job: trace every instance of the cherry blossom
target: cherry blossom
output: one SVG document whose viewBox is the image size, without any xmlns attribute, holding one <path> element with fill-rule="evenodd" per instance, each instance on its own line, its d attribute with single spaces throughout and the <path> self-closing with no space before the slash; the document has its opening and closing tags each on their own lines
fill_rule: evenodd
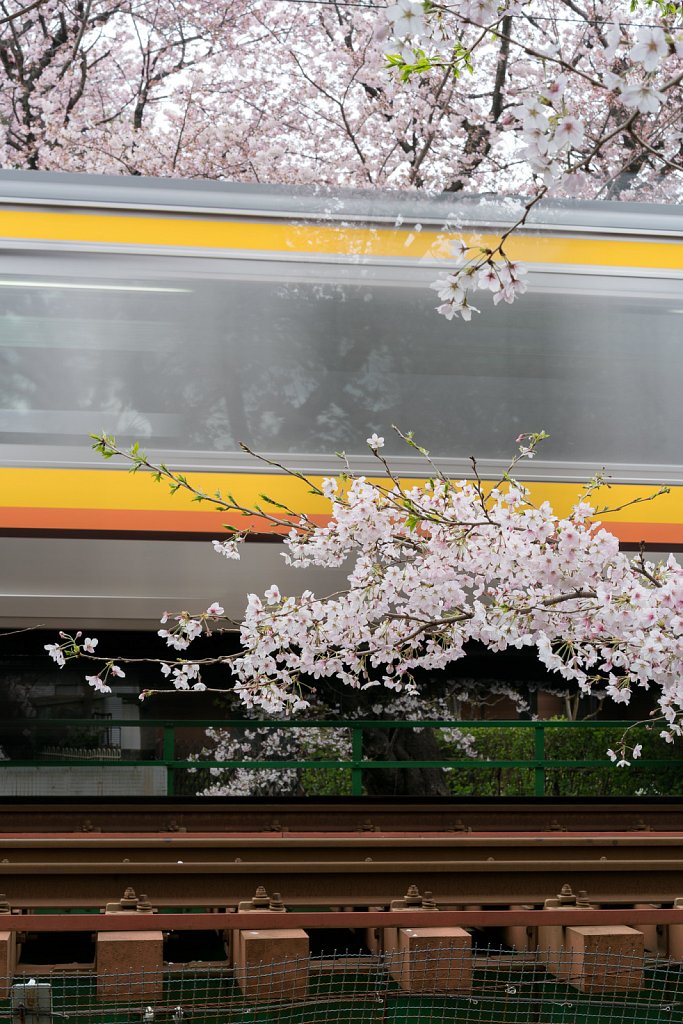
<svg viewBox="0 0 683 1024">
<path fill-rule="evenodd" d="M 66 661 L 64 652 L 61 646 L 55 643 L 44 645 L 44 648 L 48 653 L 50 657 L 60 668 L 64 667 Z"/>
<path fill-rule="evenodd" d="M 388 9 L 387 16 L 391 24 L 393 37 L 400 39 L 412 35 L 419 35 L 425 30 L 424 13 L 424 6 L 420 3 L 409 0 L 398 0 L 398 2 Z"/>
<path fill-rule="evenodd" d="M 229 559 L 238 560 L 240 556 L 237 539 L 233 538 L 232 539 L 223 541 L 213 540 L 212 544 L 215 551 Z M 162 622 L 167 621 L 162 619 Z"/>
<path fill-rule="evenodd" d="M 630 60 L 642 63 L 645 72 L 655 72 L 664 58 L 668 56 L 669 49 L 665 34 L 662 28 L 641 27 L 639 31 L 636 45 L 630 50 Z"/>
<path fill-rule="evenodd" d="M 28 6 L 24 0 L 7 0 L 0 24 L 0 162 L 6 167 L 337 186 L 345 185 L 525 196 L 534 202 L 552 189 L 556 194 L 672 200 L 681 191 L 675 179 L 681 167 L 676 128 L 681 101 L 683 31 L 679 16 L 657 3 L 632 9 L 614 0 L 584 9 L 569 0 L 492 3 L 485 0 L 461 0 L 445 5 L 403 0 L 386 8 L 240 0 L 200 0 L 190 5 L 168 0 L 144 0 L 131 6 L 110 0 L 67 6 L 56 0 Z M 584 134 L 571 132 L 572 159 L 547 159 L 539 135 L 528 137 L 532 121 L 546 136 L 569 134 L 570 117 L 584 123 Z"/>
<path fill-rule="evenodd" d="M 213 728 L 206 731 L 207 744 L 193 759 L 196 763 L 195 772 L 202 769 L 202 760 L 235 761 L 257 761 L 350 760 L 353 754 L 349 729 L 340 727 L 270 728 L 246 724 L 244 730 Z M 197 794 L 207 796 L 257 796 L 316 795 L 305 788 L 306 781 L 302 769 L 280 768 L 211 767 L 203 770 L 210 775 L 211 782 Z M 444 695 L 418 700 L 404 693 L 365 709 L 359 708 L 343 717 L 339 711 L 313 698 L 309 707 L 300 713 L 299 720 L 328 720 L 342 717 L 360 720 L 369 718 L 448 721 L 454 713 L 448 697 Z M 447 744 L 450 757 L 473 758 L 478 757 L 474 737 L 456 726 L 440 730 L 441 743 Z M 327 772 L 321 769 L 320 776 L 326 780 Z M 474 696 L 475 686 L 468 694 L 471 700 Z M 343 778 L 338 784 L 344 786 Z"/>
<path fill-rule="evenodd" d="M 640 82 L 635 84 L 625 85 L 621 90 L 621 98 L 626 106 L 635 108 L 641 113 L 656 113 L 663 102 L 665 97 L 662 92 L 658 91 L 653 85 L 647 82 Z"/>
<path fill-rule="evenodd" d="M 584 135 L 584 124 L 580 119 L 571 115 L 567 115 L 559 123 L 556 129 L 552 140 L 561 148 L 566 146 L 579 147 L 583 141 Z"/>
<path fill-rule="evenodd" d="M 103 681 L 99 674 L 94 675 L 85 675 L 86 682 L 97 692 L 103 694 L 111 693 L 111 687 Z"/>
<path fill-rule="evenodd" d="M 588 483 L 568 515 L 558 516 L 547 501 L 536 505 L 514 474 L 519 463 L 534 456 L 545 433 L 519 434 L 519 451 L 497 484 L 481 481 L 474 459 L 471 480 L 449 479 L 410 434 L 398 434 L 426 460 L 429 478 L 423 483 L 402 483 L 382 453 L 370 445 L 384 479 L 378 482 L 355 474 L 344 458 L 344 473 L 324 491 L 313 478 L 303 480 L 316 494 L 330 502 L 330 519 L 324 526 L 303 517 L 283 517 L 279 523 L 290 528 L 283 555 L 293 568 L 347 566 L 347 588 L 325 597 L 304 588 L 298 595 L 284 595 L 274 583 L 263 595 L 249 594 L 240 630 L 240 650 L 214 659 L 160 659 L 161 673 L 179 689 L 202 689 L 202 666 L 219 663 L 232 675 L 232 690 L 250 712 L 297 714 L 307 710 L 325 679 L 359 690 L 381 689 L 418 698 L 420 673 L 438 672 L 463 658 L 472 640 L 493 651 L 531 647 L 545 667 L 584 694 L 596 694 L 627 705 L 636 689 L 651 690 L 668 737 L 680 733 L 683 704 L 683 569 L 673 556 L 658 564 L 620 552 L 617 539 L 600 523 L 611 511 L 597 500 L 604 482 L 600 474 Z M 100 679 L 119 674 L 113 661 L 85 651 L 80 639 L 62 633 L 62 644 L 48 646 L 54 660 L 77 658 L 103 666 Z M 183 650 L 207 628 L 208 611 L 193 616 L 186 611 L 173 616 L 173 629 L 159 631 L 171 647 L 180 638 Z M 126 451 L 105 435 L 95 445 L 177 485 L 193 488 L 165 467 L 156 466 L 137 448 Z M 230 498 L 203 496 L 223 508 L 230 507 Z M 617 761 L 631 758 L 625 740 Z M 505 271 L 512 280 L 520 269 L 509 263 Z"/>
</svg>

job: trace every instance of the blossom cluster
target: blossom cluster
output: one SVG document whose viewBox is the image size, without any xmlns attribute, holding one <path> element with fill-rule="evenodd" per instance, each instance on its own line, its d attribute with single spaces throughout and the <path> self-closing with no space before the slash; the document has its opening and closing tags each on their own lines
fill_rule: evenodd
<svg viewBox="0 0 683 1024">
<path fill-rule="evenodd" d="M 405 490 L 397 484 L 389 490 L 359 477 L 352 482 L 343 500 L 334 501 L 331 523 L 302 538 L 297 532 L 288 539 L 287 561 L 293 566 L 336 565 L 353 558 L 347 592 L 323 600 L 308 591 L 272 604 L 251 595 L 241 631 L 243 653 L 230 665 L 237 678 L 237 691 L 249 706 L 270 708 L 304 704 L 307 681 L 334 677 L 355 688 L 382 686 L 396 692 L 416 690 L 415 674 L 418 669 L 439 670 L 463 657 L 467 643 L 476 640 L 493 650 L 534 646 L 543 664 L 587 693 L 599 684 L 615 702 L 628 702 L 634 687 L 657 688 L 662 715 L 672 723 L 683 705 L 679 680 L 683 666 L 683 570 L 671 556 L 664 565 L 640 564 L 619 552 L 617 538 L 591 521 L 595 509 L 580 501 L 566 518 L 556 517 L 547 502 L 535 508 L 520 485 L 492 488 L 483 502 L 478 484 L 437 480 Z"/>
<path fill-rule="evenodd" d="M 240 650 L 214 659 L 160 659 L 161 672 L 179 689 L 206 689 L 200 675 L 205 662 L 223 664 L 233 677 L 233 690 L 250 711 L 274 715 L 307 713 L 321 681 L 330 680 L 360 691 L 379 686 L 395 695 L 419 695 L 419 677 L 445 669 L 464 657 L 468 645 L 474 641 L 493 651 L 532 648 L 546 667 L 582 692 L 628 704 L 635 687 L 652 690 L 665 725 L 665 740 L 679 734 L 683 704 L 683 569 L 673 556 L 658 564 L 620 552 L 617 539 L 596 520 L 610 510 L 590 504 L 603 482 L 600 475 L 590 482 L 567 516 L 557 516 L 547 501 L 535 505 L 526 489 L 511 475 L 520 461 L 532 457 L 545 433 L 518 435 L 519 453 L 497 484 L 487 484 L 476 475 L 473 480 L 453 480 L 443 475 L 409 434 L 404 438 L 428 460 L 433 478 L 407 486 L 396 476 L 382 453 L 382 438 L 374 433 L 367 442 L 386 475 L 380 482 L 348 474 L 323 481 L 316 491 L 330 502 L 330 516 L 324 526 L 301 519 L 285 539 L 283 557 L 292 568 L 346 568 L 347 586 L 322 598 L 307 588 L 297 595 L 285 595 L 275 582 L 261 595 L 250 593 L 240 629 Z M 223 608 L 215 602 L 202 613 L 163 614 L 162 625 L 173 622 L 171 628 L 158 631 L 169 647 L 183 652 L 199 635 L 227 625 Z M 72 657 L 85 657 L 103 667 L 87 681 L 100 690 L 110 675 L 124 675 L 116 662 L 94 655 L 95 639 L 61 634 L 62 643 L 46 646 L 57 665 Z"/>
<path fill-rule="evenodd" d="M 274 728 L 255 726 L 227 729 L 218 727 L 207 730 L 208 745 L 194 758 L 200 770 L 202 760 L 243 761 L 309 761 L 314 760 L 349 761 L 353 755 L 349 728 L 341 727 Z M 307 782 L 300 768 L 253 768 L 241 767 L 207 768 L 212 782 L 198 793 L 203 796 L 267 796 L 308 795 L 306 788 Z M 418 700 L 414 695 L 403 693 L 363 710 L 359 708 L 344 717 L 361 720 L 370 715 L 379 719 L 448 720 L 453 714 L 447 696 L 440 695 Z M 477 758 L 474 736 L 461 729 L 454 727 L 442 730 L 443 741 L 448 744 L 450 752 L 466 757 Z M 339 716 L 339 711 L 313 698 L 309 707 L 299 720 L 333 719 Z M 328 782 L 325 787 L 325 793 L 333 783 Z M 336 780 L 343 790 L 345 783 Z"/>
<path fill-rule="evenodd" d="M 351 756 L 351 742 L 348 730 L 327 728 L 281 729 L 256 726 L 239 730 L 207 729 L 208 744 L 196 758 L 198 769 L 203 759 L 233 761 L 296 761 L 320 759 L 329 760 L 349 760 Z M 212 778 L 210 784 L 198 793 L 203 796 L 270 796 L 303 795 L 302 769 L 277 767 L 252 769 L 247 767 L 223 768 L 208 768 Z"/>
<path fill-rule="evenodd" d="M 436 281 L 430 287 L 436 291 L 442 302 L 437 308 L 437 312 L 450 320 L 457 316 L 468 322 L 474 312 L 481 312 L 470 302 L 470 296 L 477 290 L 492 292 L 493 303 L 497 305 L 501 301 L 511 303 L 528 289 L 524 278 L 528 270 L 520 263 L 509 260 L 504 254 L 497 261 L 487 254 L 483 257 L 478 249 L 468 258 L 473 249 L 459 239 L 454 244 L 455 261 L 452 272 Z"/>
<path fill-rule="evenodd" d="M 186 611 L 174 614 L 165 611 L 160 620 L 161 625 L 165 626 L 171 619 L 173 625 L 158 631 L 158 635 L 166 641 L 167 645 L 178 651 L 186 650 L 192 641 L 204 633 L 210 634 L 212 622 L 219 621 L 224 614 L 224 608 L 217 602 L 213 602 L 207 609 L 198 616 L 194 616 Z M 225 549 L 221 544 L 216 550 L 225 555 Z"/>
<path fill-rule="evenodd" d="M 580 154 L 583 158 L 604 137 L 599 154 L 582 168 L 581 195 L 593 195 L 605 185 L 612 193 L 670 197 L 678 149 L 680 88 L 672 82 L 679 71 L 683 37 L 679 17 L 662 14 L 659 3 L 638 5 L 633 11 L 621 0 L 581 6 L 570 0 L 453 0 L 447 4 L 400 1 L 392 5 L 254 4 L 247 0 L 201 0 L 180 6 L 173 0 L 153 0 L 123 5 L 116 0 L 71 5 L 49 0 L 24 12 L 25 0 L 6 0 L 0 40 L 5 57 L 0 67 L 0 157 L 4 166 L 104 173 L 306 184 L 371 186 L 531 195 L 528 162 L 519 159 L 525 144 L 511 110 L 525 99 L 546 93 L 563 74 L 568 82 L 559 116 L 580 118 L 587 127 Z M 641 114 L 642 141 L 627 132 L 610 135 L 625 111 Z M 421 69 L 418 81 L 385 71 L 387 50 L 396 52 L 403 66 Z M 263 61 L 263 38 L 268 38 L 270 60 Z"/>
<path fill-rule="evenodd" d="M 573 16 L 565 17 L 550 8 L 539 10 L 539 32 L 534 38 L 528 31 L 534 19 L 529 5 L 487 0 L 461 0 L 445 5 L 399 0 L 387 9 L 387 33 L 396 52 L 388 57 L 390 66 L 406 79 L 438 73 L 447 66 L 457 75 L 464 66 L 476 73 L 477 63 L 485 60 L 498 39 L 507 64 L 516 56 L 523 73 L 515 84 L 510 83 L 507 109 L 494 102 L 500 145 L 496 146 L 491 125 L 479 129 L 481 155 L 476 164 L 495 148 L 500 160 L 503 150 L 515 154 L 521 193 L 530 196 L 512 230 L 524 223 L 531 207 L 549 192 L 566 195 L 591 195 L 591 179 L 600 194 L 608 180 L 610 193 L 637 176 L 643 166 L 659 165 L 665 174 L 683 170 L 680 158 L 680 131 L 669 132 L 663 125 L 681 121 L 674 111 L 681 106 L 683 31 L 671 11 L 655 4 L 648 6 L 648 23 L 603 4 L 582 22 L 572 4 Z M 511 266 L 503 248 L 510 231 L 506 229 L 496 250 L 474 250 L 473 257 L 457 261 L 452 273 L 434 285 L 442 301 L 437 311 L 446 317 L 468 320 L 477 309 L 470 300 L 475 291 L 492 289 L 494 301 L 511 301 L 525 289 L 516 287 L 519 271 L 505 277 Z M 623 162 L 624 150 L 623 143 L 631 154 L 631 161 Z"/>
</svg>

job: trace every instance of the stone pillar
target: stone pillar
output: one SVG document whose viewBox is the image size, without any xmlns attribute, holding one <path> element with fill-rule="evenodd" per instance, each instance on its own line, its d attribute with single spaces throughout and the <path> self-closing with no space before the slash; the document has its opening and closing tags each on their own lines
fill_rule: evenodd
<svg viewBox="0 0 683 1024">
<path fill-rule="evenodd" d="M 383 952 L 383 930 L 379 927 L 364 928 L 364 939 L 366 947 L 369 949 L 370 953 L 378 955 Z M 383 906 L 368 906 L 368 912 L 383 912 L 386 908 Z"/>
<path fill-rule="evenodd" d="M 642 933 L 644 938 L 644 946 L 646 950 L 655 954 L 661 952 L 666 956 L 666 950 L 663 942 L 662 929 L 655 924 L 639 924 L 633 926 L 638 931 Z M 643 909 L 648 910 L 661 908 L 661 904 L 643 903 L 634 903 L 634 909 Z"/>
<path fill-rule="evenodd" d="M 308 985 L 309 963 L 309 941 L 307 933 L 300 929 L 281 929 L 239 930 L 234 941 L 234 973 L 236 982 L 245 996 L 262 1001 L 281 1000 L 295 1000 L 305 997 Z"/>
<path fill-rule="evenodd" d="M 681 912 L 681 924 L 671 924 L 668 928 L 668 956 L 672 959 L 678 961 L 683 961 L 683 898 L 675 898 L 673 905 L 673 909 Z"/>
<path fill-rule="evenodd" d="M 5 999 L 9 997 L 13 976 L 16 968 L 17 956 L 17 949 L 16 932 L 3 929 L 3 924 L 11 915 L 11 907 L 4 894 L 0 894 L 0 999 Z"/>
<path fill-rule="evenodd" d="M 248 913 L 255 912 L 262 913 L 285 914 L 287 911 L 279 893 L 275 892 L 271 897 L 264 887 L 259 885 L 256 890 L 255 895 L 249 900 L 239 902 L 237 906 L 237 913 Z M 228 964 L 234 966 L 239 940 L 239 929 L 224 932 L 224 947 Z"/>
<path fill-rule="evenodd" d="M 161 931 L 133 931 L 99 932 L 97 936 L 96 955 L 97 989 L 98 998 L 115 1003 L 161 999 L 163 992 L 163 936 Z"/>
<path fill-rule="evenodd" d="M 608 925 L 604 926 L 575 926 L 566 928 L 566 941 L 565 956 L 571 967 L 567 981 L 581 991 L 588 993 L 610 993 L 634 991 L 643 986 L 644 944 L 643 934 L 628 926 Z"/>
<path fill-rule="evenodd" d="M 0 930 L 0 999 L 5 999 L 9 997 L 12 981 L 16 966 L 16 932 L 7 930 Z M 0 927 L 2 922 L 0 917 Z"/>
<path fill-rule="evenodd" d="M 403 990 L 413 993 L 427 992 L 468 993 L 472 987 L 472 948 L 471 935 L 463 929 L 455 927 L 447 928 L 430 927 L 426 928 L 399 928 L 397 950 L 388 963 L 389 973 Z"/>
<path fill-rule="evenodd" d="M 535 929 L 531 927 L 523 925 L 514 925 L 510 926 L 505 926 L 502 930 L 502 937 L 505 944 L 518 951 L 529 951 L 537 946 L 534 935 Z M 533 905 L 511 905 L 509 909 L 515 911 L 534 910 Z"/>
<path fill-rule="evenodd" d="M 122 913 L 134 913 L 140 917 L 140 926 L 128 931 L 100 931 L 97 935 L 96 950 L 97 998 L 115 1003 L 161 999 L 163 994 L 163 931 L 153 929 L 152 920 L 156 912 L 146 895 L 137 896 L 132 887 L 127 887 L 123 895 L 118 901 L 110 902 L 105 905 L 105 918 Z"/>
</svg>

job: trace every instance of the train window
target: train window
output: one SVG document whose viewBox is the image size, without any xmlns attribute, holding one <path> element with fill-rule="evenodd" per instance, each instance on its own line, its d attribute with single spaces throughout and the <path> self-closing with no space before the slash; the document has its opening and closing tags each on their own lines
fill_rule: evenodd
<svg viewBox="0 0 683 1024">
<path fill-rule="evenodd" d="M 680 281 L 636 271 L 558 271 L 532 273 L 530 294 L 511 307 L 490 305 L 468 325 L 435 315 L 434 267 L 371 265 L 101 253 L 42 253 L 0 252 L 0 441 L 21 451 L 40 446 L 42 463 L 87 447 L 87 434 L 104 429 L 125 442 L 139 439 L 158 452 L 235 452 L 241 439 L 262 451 L 291 454 L 365 451 L 365 438 L 375 430 L 385 435 L 391 453 L 405 453 L 390 424 L 412 430 L 435 455 L 500 459 L 511 453 L 518 433 L 543 428 L 553 436 L 544 456 L 559 461 L 615 465 L 679 464 L 683 414 L 679 383 L 683 362 Z"/>
</svg>

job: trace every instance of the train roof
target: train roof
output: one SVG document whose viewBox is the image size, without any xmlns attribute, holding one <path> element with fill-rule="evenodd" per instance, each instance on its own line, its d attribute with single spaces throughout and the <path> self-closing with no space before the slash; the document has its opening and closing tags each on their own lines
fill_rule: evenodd
<svg viewBox="0 0 683 1024">
<path fill-rule="evenodd" d="M 486 225 L 495 229 L 514 223 L 523 210 L 522 199 L 508 196 L 439 194 L 431 195 L 400 191 L 334 189 L 318 186 L 263 185 L 224 181 L 165 179 L 144 177 L 13 170 L 1 170 L 0 175 L 0 204 L 155 211 L 220 216 L 251 216 L 257 218 L 373 223 L 389 226 L 419 224 L 432 227 L 449 223 L 454 229 Z M 683 206 L 601 200 L 547 200 L 529 212 L 526 231 L 578 231 L 622 234 L 683 236 Z"/>
</svg>

